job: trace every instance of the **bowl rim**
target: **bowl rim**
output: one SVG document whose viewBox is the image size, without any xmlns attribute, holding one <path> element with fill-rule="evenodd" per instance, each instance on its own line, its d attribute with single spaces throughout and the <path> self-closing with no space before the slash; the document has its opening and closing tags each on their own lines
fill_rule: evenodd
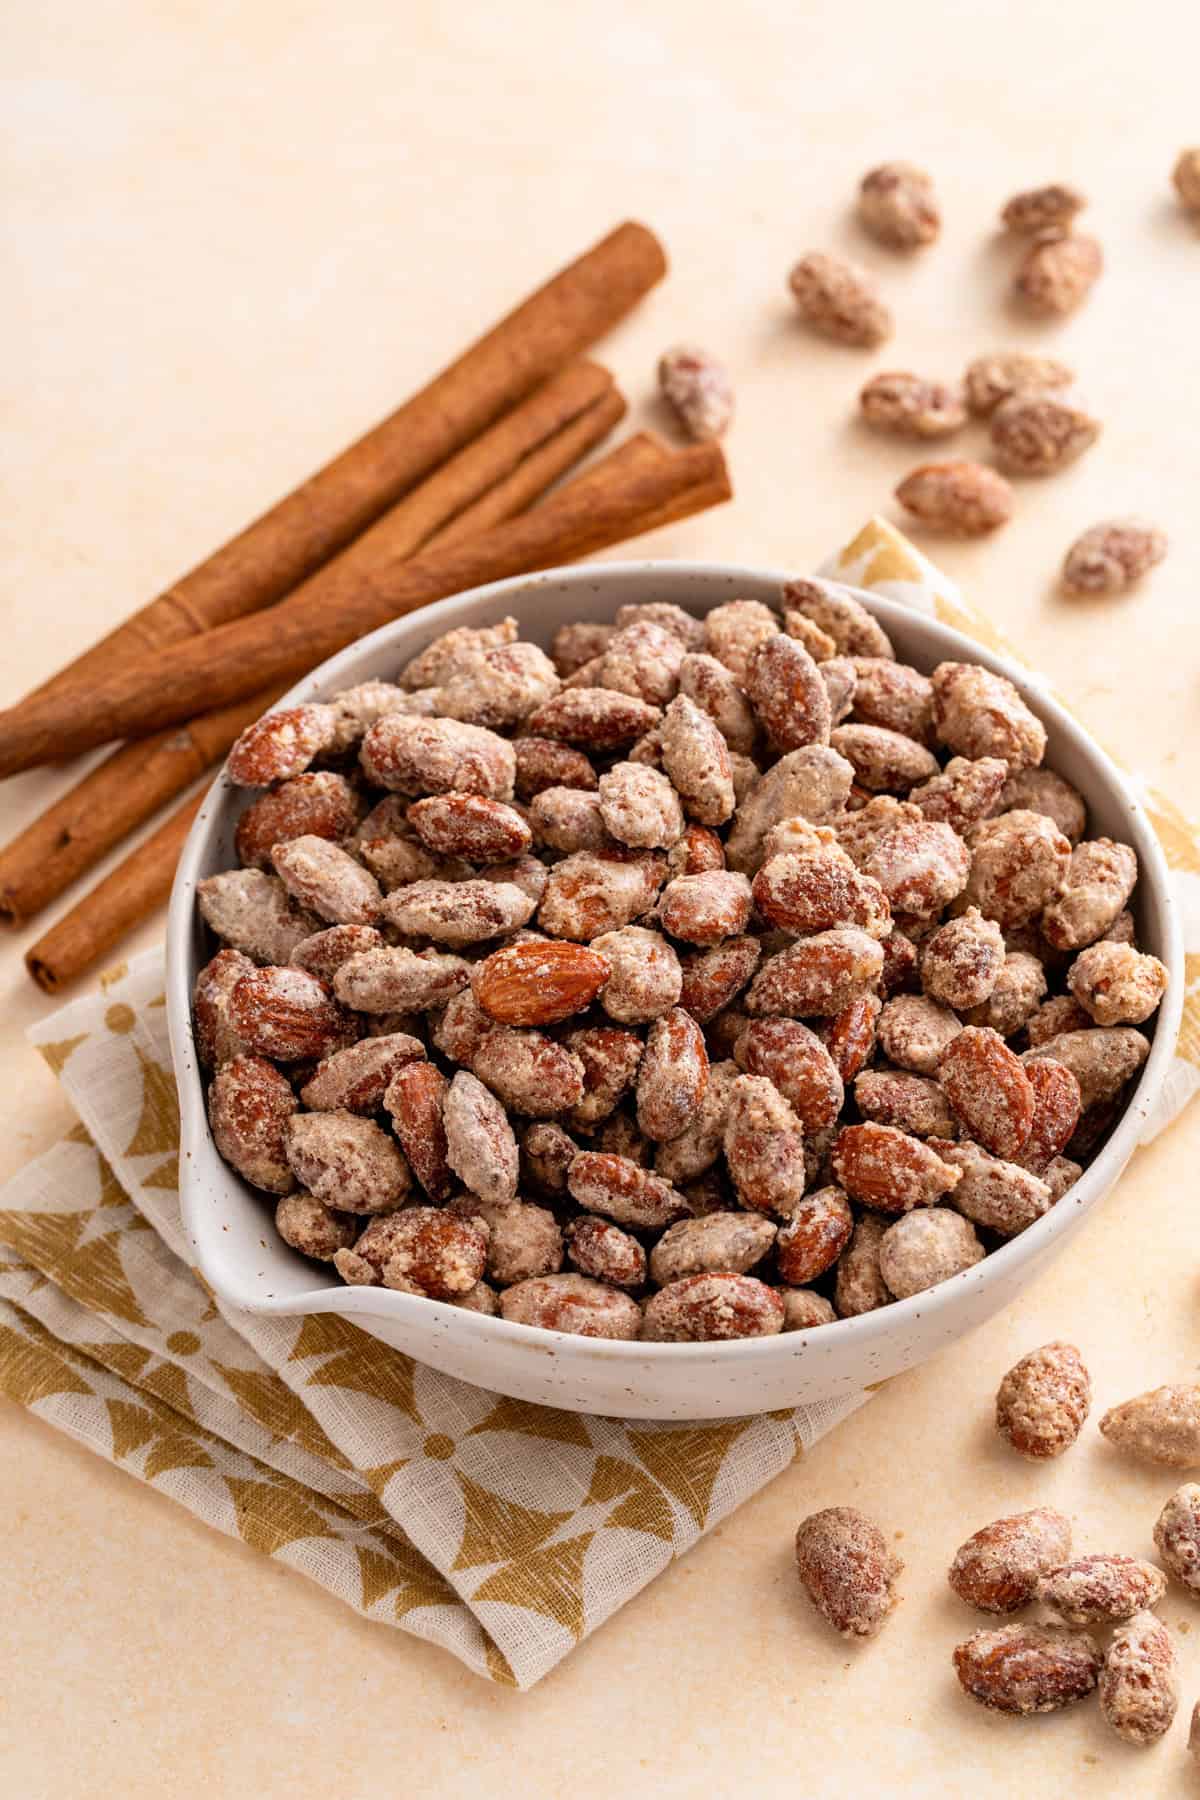
<svg viewBox="0 0 1200 1800">
<path fill-rule="evenodd" d="M 180 1200 L 183 1225 L 202 1272 L 220 1299 L 247 1312 L 293 1318 L 320 1311 L 382 1317 L 415 1323 L 472 1319 L 472 1329 L 485 1339 L 497 1331 L 510 1347 L 557 1354 L 585 1348 L 589 1357 L 621 1364 L 668 1356 L 676 1363 L 751 1360 L 786 1345 L 788 1354 L 799 1354 L 819 1330 L 822 1344 L 869 1349 L 930 1310 L 950 1310 L 974 1287 L 984 1287 L 1022 1261 L 1036 1265 L 1058 1236 L 1107 1192 L 1140 1142 L 1141 1128 L 1171 1065 L 1180 1026 L 1184 992 L 1182 926 L 1163 849 L 1131 780 L 1049 689 L 1045 678 L 919 608 L 832 578 L 830 583 L 860 600 L 884 627 L 916 624 L 933 629 L 947 649 L 943 660 L 975 661 L 1010 679 L 1032 709 L 1059 733 L 1081 741 L 1125 807 L 1142 879 L 1150 880 L 1161 915 L 1169 983 L 1146 1062 L 1116 1129 L 1077 1183 L 1036 1222 L 967 1269 L 920 1293 L 866 1313 L 797 1331 L 735 1340 L 676 1343 L 588 1338 L 482 1314 L 466 1314 L 456 1306 L 373 1286 L 329 1285 L 281 1298 L 240 1290 L 206 1264 L 192 1216 L 197 1184 L 190 1167 L 197 1144 L 211 1141 L 202 1077 L 195 1057 L 188 972 L 197 872 L 214 815 L 232 789 L 223 764 L 207 791 L 177 863 L 169 908 L 165 964 L 168 1028 L 181 1108 Z M 673 579 L 784 584 L 796 572 L 695 559 L 630 559 L 564 565 L 475 587 L 388 622 L 320 663 L 275 702 L 272 711 L 312 700 L 333 689 L 343 666 L 421 622 L 432 640 L 483 601 L 500 602 L 551 585 L 605 586 L 615 580 L 670 574 Z"/>
</svg>

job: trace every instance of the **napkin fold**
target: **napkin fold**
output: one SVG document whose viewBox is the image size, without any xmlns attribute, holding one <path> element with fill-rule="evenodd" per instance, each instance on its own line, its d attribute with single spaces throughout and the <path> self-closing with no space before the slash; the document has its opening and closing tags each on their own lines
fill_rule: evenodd
<svg viewBox="0 0 1200 1800">
<path fill-rule="evenodd" d="M 0 1190 L 0 1391 L 231 1536 L 301 1571 L 369 1618 L 443 1645 L 484 1678 L 526 1689 L 664 1568 L 869 1397 L 865 1394 L 748 1419 L 681 1425 L 587 1417 L 506 1399 L 428 1369 L 334 1316 L 270 1320 L 221 1305 L 189 1264 L 178 1204 L 179 1119 L 167 1037 L 160 953 L 152 951 L 37 1026 L 29 1036 L 61 1081 L 80 1123 Z M 872 520 L 821 572 L 921 607 L 994 647 L 1001 641 L 944 576 L 884 520 Z M 1200 952 L 1200 855 L 1194 830 L 1167 801 L 1143 794 L 1183 897 L 1189 952 Z M 1147 1136 L 1169 1124 L 1200 1084 L 1200 996 L 1189 990 L 1177 1058 Z"/>
</svg>

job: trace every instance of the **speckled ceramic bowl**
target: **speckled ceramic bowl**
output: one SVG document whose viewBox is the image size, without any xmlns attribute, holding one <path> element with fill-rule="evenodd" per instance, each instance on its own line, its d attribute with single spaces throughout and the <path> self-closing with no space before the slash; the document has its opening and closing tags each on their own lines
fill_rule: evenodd
<svg viewBox="0 0 1200 1800">
<path fill-rule="evenodd" d="M 923 614 L 863 593 L 858 597 L 880 618 L 901 657 L 926 670 L 947 659 L 974 660 L 1014 680 L 1049 731 L 1048 762 L 1079 787 L 1089 803 L 1091 831 L 1129 842 L 1139 855 L 1141 874 L 1135 901 L 1141 943 L 1165 962 L 1172 976 L 1147 1062 L 1122 1121 L 1080 1181 L 1043 1219 L 979 1264 L 927 1292 L 867 1315 L 805 1332 L 723 1344 L 667 1345 L 596 1341 L 509 1323 L 381 1288 L 350 1287 L 289 1249 L 274 1233 L 271 1201 L 245 1184 L 218 1156 L 210 1135 L 189 1018 L 194 975 L 212 951 L 193 904 L 197 881 L 234 863 L 234 827 L 249 797 L 220 775 L 207 796 L 180 859 L 171 906 L 167 962 L 170 1032 L 182 1106 L 182 1213 L 198 1266 L 222 1300 L 249 1311 L 281 1315 L 336 1313 L 415 1358 L 471 1383 L 549 1406 L 629 1417 L 688 1419 L 744 1415 L 847 1394 L 920 1363 L 992 1316 L 1057 1253 L 1118 1178 L 1137 1143 L 1154 1095 L 1168 1068 L 1178 1028 L 1184 986 L 1182 945 L 1159 844 L 1127 781 L 1077 723 L 1026 681 L 1021 671 Z M 447 601 L 378 631 L 320 666 L 282 704 L 322 698 L 371 677 L 389 678 L 433 637 L 457 625 L 483 625 L 515 613 L 526 636 L 547 645 L 556 627 L 574 618 L 611 619 L 624 602 L 672 601 L 699 615 L 734 596 L 776 602 L 783 574 L 707 564 L 632 562 L 576 567 L 498 583 Z"/>
</svg>

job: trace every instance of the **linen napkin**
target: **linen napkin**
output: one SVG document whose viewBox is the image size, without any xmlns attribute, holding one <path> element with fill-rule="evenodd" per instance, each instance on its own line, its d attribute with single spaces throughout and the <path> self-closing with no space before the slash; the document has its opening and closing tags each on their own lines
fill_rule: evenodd
<svg viewBox="0 0 1200 1800">
<path fill-rule="evenodd" d="M 29 1036 L 64 1085 L 80 1124 L 0 1190 L 0 1391 L 220 1529 L 316 1580 L 365 1616 L 443 1645 L 483 1677 L 526 1689 L 659 1572 L 869 1397 L 865 1394 L 752 1419 L 680 1425 L 586 1417 L 511 1401 L 430 1370 L 337 1318 L 265 1319 L 220 1306 L 188 1263 L 177 1198 L 178 1114 L 167 1040 L 160 954 L 151 952 L 36 1027 Z M 875 519 L 821 571 L 927 609 L 990 645 L 1000 641 L 940 573 L 885 521 Z M 1189 949 L 1200 951 L 1200 854 L 1193 831 L 1166 801 L 1145 795 L 1177 882 L 1191 893 Z M 1200 997 L 1191 992 L 1173 1074 L 1147 1136 L 1173 1119 L 1200 1082 Z"/>
</svg>

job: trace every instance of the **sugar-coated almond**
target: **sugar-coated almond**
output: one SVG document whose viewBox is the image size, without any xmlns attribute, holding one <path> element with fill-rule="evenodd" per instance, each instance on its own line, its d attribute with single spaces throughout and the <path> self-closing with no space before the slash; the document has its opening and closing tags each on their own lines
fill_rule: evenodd
<svg viewBox="0 0 1200 1800">
<path fill-rule="evenodd" d="M 1069 1450 L 1082 1430 L 1092 1403 L 1092 1384 L 1083 1360 L 1074 1344 L 1056 1342 L 1031 1351 L 1009 1370 L 996 1393 L 996 1428 L 1019 1454 L 1040 1462 Z M 1085 1624 L 1085 1620 L 1071 1618 L 1072 1624 Z"/>
<path fill-rule="evenodd" d="M 1007 1613 L 1017 1610 L 1034 1598 L 1041 1578 L 1066 1562 L 1071 1546 L 1071 1525 L 1063 1514 L 1052 1507 L 1042 1507 L 999 1519 L 977 1531 L 957 1549 L 947 1576 L 952 1589 L 960 1599 L 984 1612 Z"/>
<path fill-rule="evenodd" d="M 957 1186 L 962 1174 L 925 1143 L 893 1127 L 868 1123 L 844 1127 L 833 1145 L 832 1164 L 836 1179 L 852 1198 L 883 1213 L 900 1214 L 919 1206 L 930 1206 Z"/>
<path fill-rule="evenodd" d="M 596 947 L 546 940 L 538 940 L 504 946 L 476 966 L 470 978 L 474 994 L 482 1009 L 499 1023 L 516 1026 L 546 1026 L 585 1011 L 611 978 L 612 965 Z"/>
<path fill-rule="evenodd" d="M 1037 1597 L 1067 1623 L 1078 1626 L 1119 1623 L 1156 1604 L 1166 1591 L 1166 1576 L 1153 1565 L 1125 1555 L 1088 1555 L 1066 1563 L 1041 1580 Z"/>
<path fill-rule="evenodd" d="M 898 1598 L 894 1587 L 904 1564 L 895 1556 L 878 1526 L 854 1507 L 832 1507 L 808 1516 L 797 1529 L 795 1548 L 799 1578 L 811 1603 L 838 1634 L 851 1641 L 875 1637 L 895 1606 Z"/>
<path fill-rule="evenodd" d="M 1055 1711 L 1085 1697 L 1096 1688 L 1102 1663 L 1100 1652 L 1086 1632 L 1021 1622 L 977 1633 L 954 1649 L 953 1660 L 960 1684 L 967 1695 L 994 1710 L 1021 1716 Z"/>
<path fill-rule="evenodd" d="M 1179 1704 L 1179 1671 L 1177 1649 L 1168 1628 L 1151 1612 L 1143 1609 L 1116 1630 L 1106 1652 L 1098 1683 L 1101 1714 L 1110 1728 L 1127 1743 L 1143 1746 L 1156 1742 L 1169 1730 Z"/>
<path fill-rule="evenodd" d="M 640 1336 L 649 1342 L 717 1341 L 775 1335 L 782 1329 L 784 1306 L 777 1291 L 751 1276 L 729 1272 L 692 1275 L 662 1287 L 645 1305 Z"/>
<path fill-rule="evenodd" d="M 1200 1466 L 1200 1385 L 1192 1383 L 1165 1384 L 1106 1411 L 1099 1424 L 1100 1432 L 1119 1450 L 1139 1460 L 1166 1467 L 1189 1468 Z"/>
</svg>

